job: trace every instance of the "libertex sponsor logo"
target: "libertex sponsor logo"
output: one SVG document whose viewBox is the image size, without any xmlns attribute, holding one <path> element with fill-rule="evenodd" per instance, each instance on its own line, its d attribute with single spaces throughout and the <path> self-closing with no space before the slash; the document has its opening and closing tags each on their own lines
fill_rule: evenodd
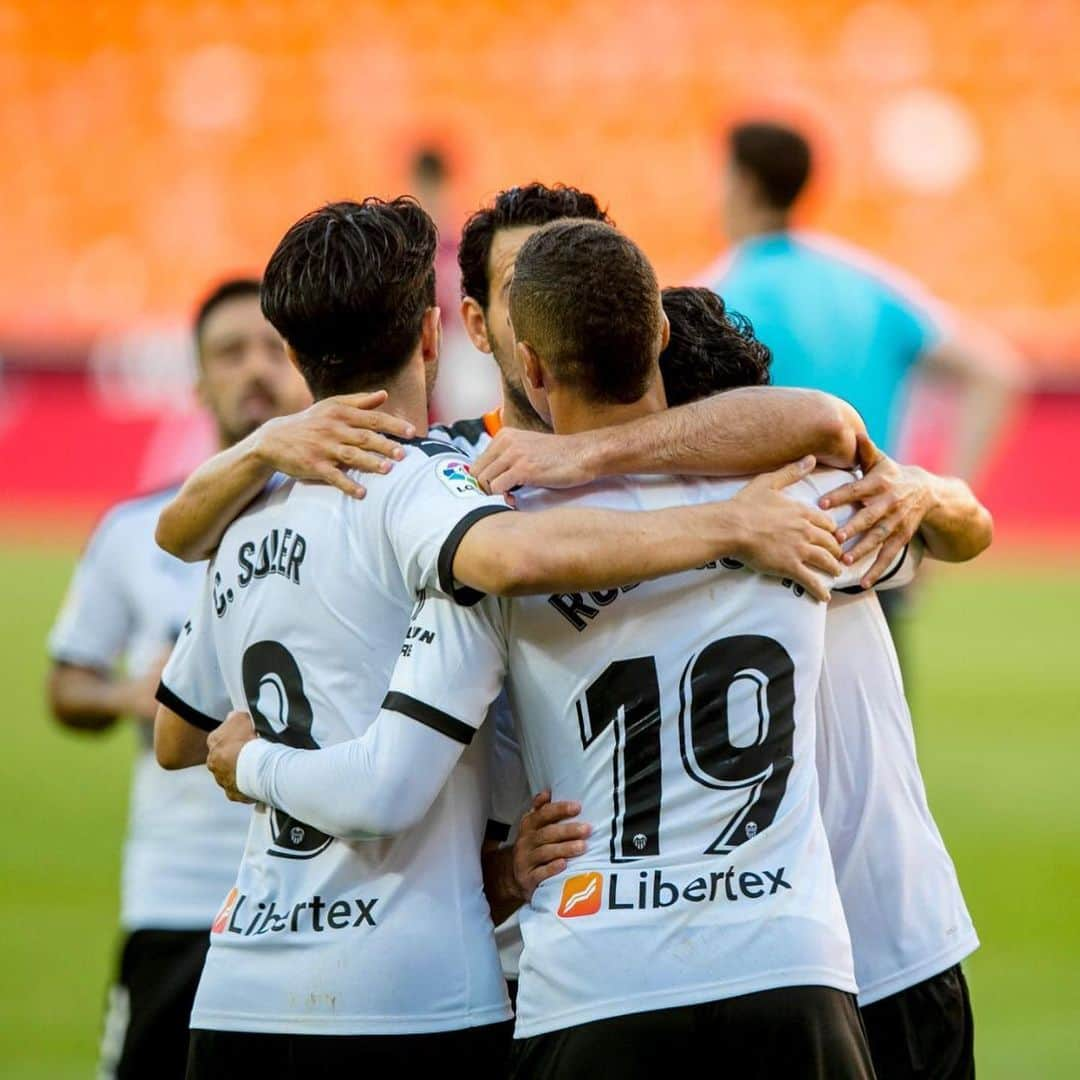
<svg viewBox="0 0 1080 1080">
<path fill-rule="evenodd" d="M 279 910 L 275 901 L 254 901 L 234 887 L 230 892 L 212 925 L 212 934 L 228 933 L 248 937 L 280 932 L 293 933 L 311 931 L 318 933 L 376 926 L 375 908 L 379 898 L 340 899 L 328 902 L 318 895 Z"/>
<path fill-rule="evenodd" d="M 598 872 L 591 872 L 572 876 L 565 881 L 560 905 L 557 914 L 563 918 L 568 918 L 595 914 L 599 909 L 602 901 L 603 875 Z"/>
<path fill-rule="evenodd" d="M 760 900 L 794 888 L 785 876 L 786 868 L 782 866 L 774 870 L 738 871 L 733 867 L 696 876 L 691 881 L 679 881 L 666 877 L 663 870 L 617 871 L 608 874 L 605 889 L 605 875 L 595 871 L 570 876 L 565 882 L 557 914 L 561 919 L 594 915 L 603 909 L 610 911 L 653 910 L 669 908 L 681 904 L 715 903 L 724 904 Z"/>
</svg>

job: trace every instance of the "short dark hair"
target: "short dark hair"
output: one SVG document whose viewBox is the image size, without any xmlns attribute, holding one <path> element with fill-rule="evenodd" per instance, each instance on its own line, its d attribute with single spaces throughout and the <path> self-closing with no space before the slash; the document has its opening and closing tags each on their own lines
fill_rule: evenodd
<svg viewBox="0 0 1080 1080">
<path fill-rule="evenodd" d="M 488 261 L 494 236 L 499 229 L 527 226 L 542 226 L 555 221 L 572 218 L 615 224 L 593 195 L 570 186 L 559 184 L 549 187 L 537 181 L 526 185 L 513 187 L 497 193 L 492 204 L 473 213 L 464 225 L 458 252 L 462 297 L 472 297 L 485 311 L 491 298 Z"/>
<path fill-rule="evenodd" d="M 778 210 L 788 210 L 805 185 L 810 173 L 812 158 L 809 143 L 800 133 L 791 128 L 772 122 L 752 122 L 738 125 L 732 129 L 730 136 L 731 153 L 736 164 L 751 175 L 759 187 L 762 195 L 771 207 Z"/>
<path fill-rule="evenodd" d="M 675 406 L 698 400 L 726 390 L 747 386 L 767 385 L 770 381 L 771 352 L 767 346 L 755 337 L 750 321 L 738 313 L 727 310 L 724 300 L 710 289 L 697 287 L 672 287 L 662 290 L 662 304 L 670 324 L 670 339 L 659 360 L 668 405 Z"/>
<path fill-rule="evenodd" d="M 645 255 L 632 241 L 607 224 L 594 221 L 567 220 L 546 225 L 528 239 L 517 255 L 508 303 L 516 339 L 529 343 L 560 380 L 575 386 L 589 401 L 626 404 L 639 400 L 646 390 L 656 362 L 661 316 L 657 278 Z"/>
<path fill-rule="evenodd" d="M 217 308 L 226 303 L 238 298 L 259 298 L 261 285 L 259 279 L 252 277 L 236 277 L 226 279 L 218 283 L 200 302 L 196 309 L 193 325 L 194 335 L 197 347 L 201 347 L 202 336 L 206 323 Z"/>
<path fill-rule="evenodd" d="M 372 196 L 359 203 L 347 201 L 329 204 L 304 216 L 289 229 L 272 255 L 263 276 L 262 311 L 296 354 L 299 367 L 315 399 L 376 385 L 398 373 L 418 344 L 425 310 L 435 304 L 434 258 L 439 237 L 433 221 L 414 199 L 402 196 L 386 202 Z"/>
</svg>

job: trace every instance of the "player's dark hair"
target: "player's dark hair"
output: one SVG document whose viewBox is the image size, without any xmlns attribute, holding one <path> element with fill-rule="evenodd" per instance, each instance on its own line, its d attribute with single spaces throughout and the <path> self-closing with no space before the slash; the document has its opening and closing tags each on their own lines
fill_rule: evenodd
<svg viewBox="0 0 1080 1080">
<path fill-rule="evenodd" d="M 698 400 L 726 390 L 747 386 L 767 385 L 770 381 L 771 352 L 767 346 L 755 337 L 750 321 L 738 313 L 727 310 L 724 301 L 710 289 L 695 287 L 673 287 L 662 290 L 662 304 L 670 324 L 670 339 L 659 360 L 668 406 L 675 406 Z"/>
<path fill-rule="evenodd" d="M 730 132 L 730 150 L 737 166 L 751 175 L 757 184 L 764 199 L 773 209 L 788 210 L 805 185 L 810 173 L 812 160 L 809 142 L 794 129 L 768 121 L 739 124 Z"/>
<path fill-rule="evenodd" d="M 399 372 L 417 345 L 426 309 L 435 304 L 434 258 L 438 237 L 434 222 L 413 198 L 400 197 L 387 202 L 371 196 L 362 202 L 331 203 L 304 216 L 286 232 L 267 264 L 261 291 L 263 313 L 297 354 L 298 365 L 316 399 L 378 385 Z"/>
<path fill-rule="evenodd" d="M 197 348 L 201 346 L 202 334 L 206 323 L 216 309 L 226 303 L 239 298 L 260 297 L 261 282 L 255 277 L 236 277 L 222 280 L 202 299 L 196 309 L 193 325 L 194 334 Z"/>
<path fill-rule="evenodd" d="M 574 218 L 613 223 L 594 196 L 576 188 L 560 184 L 549 187 L 538 182 L 507 189 L 498 193 L 490 206 L 482 208 L 471 215 L 464 225 L 458 252 L 462 295 L 474 298 L 485 311 L 490 300 L 489 257 L 494 236 L 499 229 L 523 226 L 542 226 L 558 220 Z"/>
<path fill-rule="evenodd" d="M 654 270 L 641 250 L 628 238 L 609 225 L 595 221 L 555 221 L 533 234 L 518 252 L 510 292 L 510 313 L 517 341 L 529 343 L 558 380 L 574 386 L 585 398 L 598 403 L 628 404 L 638 400 L 646 391 L 655 365 L 661 320 L 658 286 Z"/>
</svg>

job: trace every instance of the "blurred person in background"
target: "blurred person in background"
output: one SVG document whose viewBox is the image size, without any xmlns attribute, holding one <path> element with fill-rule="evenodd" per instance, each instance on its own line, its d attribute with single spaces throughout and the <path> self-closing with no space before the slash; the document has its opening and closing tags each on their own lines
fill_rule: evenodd
<svg viewBox="0 0 1080 1080">
<path fill-rule="evenodd" d="M 889 455 L 896 455 L 899 432 L 915 370 L 942 376 L 958 391 L 959 416 L 943 471 L 971 481 L 977 477 L 1002 427 L 1019 384 L 1018 364 L 1011 350 L 987 330 L 964 327 L 903 272 L 838 238 L 792 228 L 792 213 L 814 167 L 810 145 L 800 132 L 776 122 L 747 122 L 729 131 L 722 200 L 723 225 L 733 247 L 709 274 L 707 283 L 722 295 L 729 308 L 749 318 L 756 334 L 773 352 L 773 384 L 821 389 L 849 401 L 861 414 L 872 440 Z M 901 591 L 882 598 L 892 624 L 903 606 Z M 883 492 L 873 489 L 866 497 L 882 499 Z"/>
<path fill-rule="evenodd" d="M 444 376 L 436 383 L 431 410 L 433 418 L 451 418 L 463 415 L 472 415 L 486 408 L 498 395 L 498 384 L 485 357 L 476 350 L 458 319 L 451 316 L 459 304 L 461 279 L 457 257 L 460 218 L 455 214 L 452 199 L 453 170 L 447 155 L 434 144 L 422 144 L 415 152 L 410 165 L 410 190 L 436 223 L 440 235 L 436 258 L 436 303 L 442 312 L 440 358 L 440 366 Z"/>
<path fill-rule="evenodd" d="M 204 567 L 175 560 L 155 546 L 154 533 L 160 511 L 177 490 L 173 487 L 113 506 L 96 529 L 79 564 L 48 645 L 51 663 L 46 693 L 54 716 L 66 728 L 102 733 L 124 716 L 134 719 L 139 746 L 130 798 L 128 831 L 124 851 L 120 924 L 123 935 L 115 982 L 109 992 L 99 1075 L 120 1080 L 183 1077 L 191 1006 L 207 949 L 212 919 L 236 876 L 249 820 L 246 808 L 227 803 L 201 769 L 171 774 L 157 766 L 151 744 L 156 690 L 163 665 L 200 590 Z M 221 283 L 200 305 L 195 321 L 199 398 L 214 418 L 220 448 L 231 446 L 271 418 L 300 409 L 311 401 L 305 384 L 286 357 L 280 338 L 260 312 L 258 279 L 234 278 Z"/>
</svg>

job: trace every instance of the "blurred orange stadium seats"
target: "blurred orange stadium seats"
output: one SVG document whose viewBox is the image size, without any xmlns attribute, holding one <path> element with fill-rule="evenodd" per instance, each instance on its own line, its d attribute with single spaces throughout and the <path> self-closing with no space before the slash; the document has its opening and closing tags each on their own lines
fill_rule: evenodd
<svg viewBox="0 0 1080 1080">
<path fill-rule="evenodd" d="M 1067 135 L 1080 109 L 1079 8 L 1068 0 L 965 0 L 949 5 L 885 0 L 761 0 L 753 5 L 672 0 L 619 4 L 615 0 L 343 2 L 299 6 L 280 0 L 105 0 L 91 5 L 0 3 L 0 135 L 11 151 L 0 177 L 6 257 L 0 265 L 0 342 L 82 341 L 135 319 L 182 316 L 208 280 L 231 268 L 259 266 L 287 222 L 327 198 L 403 189 L 409 148 L 432 132 L 452 151 L 458 216 L 502 185 L 535 177 L 579 183 L 603 194 L 617 221 L 652 252 L 666 281 L 683 280 L 711 260 L 721 243 L 715 214 L 719 127 L 734 114 L 767 103 L 811 122 L 830 165 L 813 205 L 819 223 L 920 275 L 940 295 L 1008 331 L 1043 370 L 1080 371 L 1080 261 L 1077 256 L 1080 143 Z"/>
</svg>

